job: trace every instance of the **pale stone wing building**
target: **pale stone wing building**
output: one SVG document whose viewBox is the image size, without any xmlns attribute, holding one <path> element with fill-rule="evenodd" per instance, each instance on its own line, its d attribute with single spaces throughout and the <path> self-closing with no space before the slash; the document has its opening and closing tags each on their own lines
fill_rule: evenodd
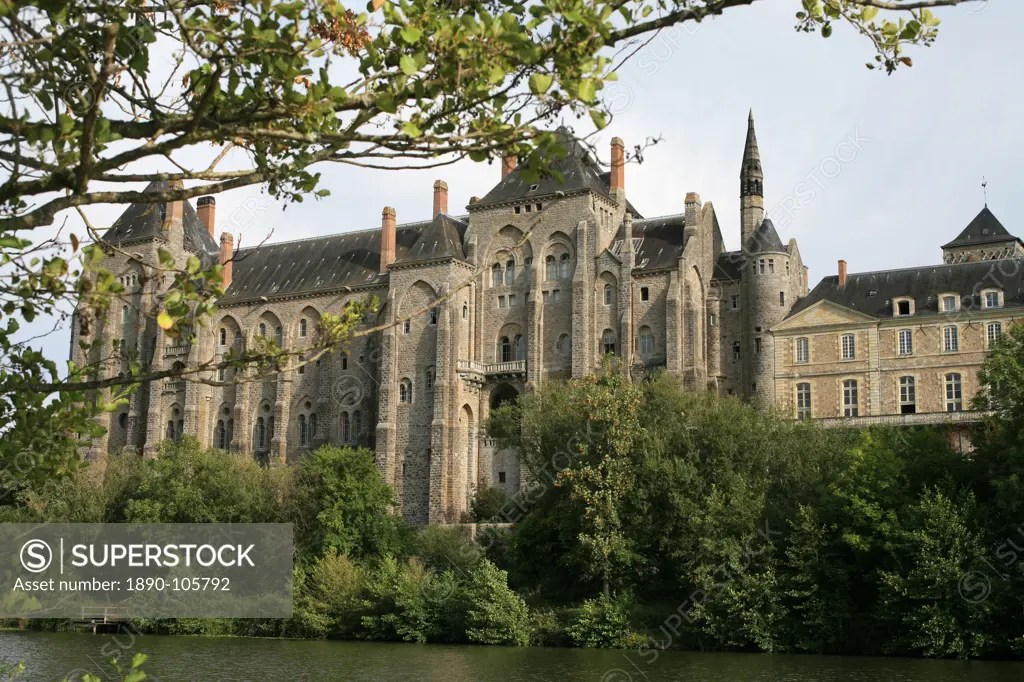
<svg viewBox="0 0 1024 682">
<path fill-rule="evenodd" d="M 787 317 L 773 326 L 776 399 L 782 410 L 796 418 L 824 419 L 845 425 L 950 423 L 966 425 L 982 417 L 971 410 L 971 400 L 979 389 L 977 372 L 988 350 L 1024 313 L 1024 244 L 1009 233 L 986 206 L 954 240 L 943 246 L 943 264 L 884 271 L 848 274 L 846 261 L 839 261 L 837 275 L 826 277 L 791 309 Z"/>
<path fill-rule="evenodd" d="M 230 348 L 250 348 L 261 336 L 293 349 L 314 344 L 321 315 L 341 312 L 348 302 L 376 297 L 380 307 L 362 326 L 367 332 L 333 354 L 260 380 L 236 384 L 230 373 L 146 383 L 122 411 L 102 417 L 109 432 L 91 448 L 94 458 L 127 448 L 150 454 L 160 440 L 190 434 L 206 445 L 276 463 L 290 461 L 325 443 L 373 447 L 385 480 L 394 487 L 405 517 L 417 523 L 458 521 L 481 486 L 501 486 L 514 493 L 523 477 L 515 454 L 499 451 L 480 429 L 493 408 L 547 382 L 598 372 L 606 355 L 614 356 L 614 368 L 637 377 L 662 368 L 694 388 L 772 401 L 777 396 L 776 365 L 782 351 L 771 332 L 807 292 L 807 273 L 794 240 L 784 245 L 770 221 L 764 219 L 763 174 L 751 115 L 740 172 L 741 251 L 726 251 L 714 207 L 694 193 L 680 194 L 678 214 L 646 219 L 628 200 L 624 143 L 612 140 L 610 168 L 603 168 L 567 130 L 558 131 L 567 154 L 553 163 L 560 176 L 531 181 L 507 158 L 497 184 L 455 216 L 448 211 L 448 186 L 440 180 L 433 185 L 433 211 L 425 221 L 400 223 L 393 208 L 383 208 L 380 224 L 361 231 L 235 249 L 231 234 L 215 239 L 215 201 L 200 197 L 197 211 L 187 202 L 130 206 L 107 235 L 109 255 L 105 264 L 131 285 L 122 310 L 96 326 L 79 317 L 72 346 L 76 361 L 102 363 L 102 372 L 125 372 L 128 366 L 116 356 L 105 362 L 118 338 L 154 371 L 218 358 Z M 152 321 L 169 282 L 143 262 L 153 263 L 158 248 L 169 250 L 180 263 L 196 254 L 205 266 L 223 262 L 226 290 L 212 325 L 197 330 L 194 345 L 173 341 Z M 77 348 L 80 337 L 105 341 L 87 358 Z"/>
</svg>

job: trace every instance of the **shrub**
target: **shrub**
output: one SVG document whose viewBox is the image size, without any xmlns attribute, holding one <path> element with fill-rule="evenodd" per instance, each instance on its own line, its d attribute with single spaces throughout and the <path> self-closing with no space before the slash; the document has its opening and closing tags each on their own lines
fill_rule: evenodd
<svg viewBox="0 0 1024 682">
<path fill-rule="evenodd" d="M 489 561 L 483 559 L 473 571 L 465 588 L 464 599 L 466 604 L 465 631 L 469 641 L 482 644 L 525 645 L 529 643 L 531 631 L 530 615 L 525 602 L 508 587 L 506 572 L 497 568 Z"/>
<path fill-rule="evenodd" d="M 438 573 L 451 570 L 462 576 L 469 575 L 482 558 L 482 551 L 468 536 L 468 529 L 459 527 L 427 526 L 418 532 L 413 553 L 429 568 Z"/>
<path fill-rule="evenodd" d="M 574 646 L 592 648 L 624 648 L 632 646 L 640 639 L 631 626 L 628 610 L 628 601 L 624 598 L 611 599 L 602 595 L 598 598 L 585 601 L 574 621 L 567 629 L 568 636 Z"/>
<path fill-rule="evenodd" d="M 428 599 L 433 575 L 413 558 L 402 565 L 394 557 L 386 556 L 373 571 L 369 572 L 365 590 L 360 602 L 363 613 L 361 621 L 364 636 L 369 639 L 398 640 L 424 643 L 439 630 L 438 608 L 434 599 Z"/>
<path fill-rule="evenodd" d="M 474 521 L 478 522 L 501 521 L 500 512 L 510 500 L 508 493 L 503 488 L 495 487 L 487 487 L 478 490 L 471 504 L 471 514 Z"/>
</svg>

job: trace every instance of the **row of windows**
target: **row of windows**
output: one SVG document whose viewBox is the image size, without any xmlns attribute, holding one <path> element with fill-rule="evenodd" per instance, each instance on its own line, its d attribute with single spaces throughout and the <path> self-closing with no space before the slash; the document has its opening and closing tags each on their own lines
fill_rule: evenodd
<svg viewBox="0 0 1024 682">
<path fill-rule="evenodd" d="M 963 412 L 962 374 L 957 373 L 949 373 L 944 376 L 945 406 L 947 412 Z M 913 414 L 917 411 L 916 388 L 916 379 L 912 376 L 899 377 L 900 399 L 900 414 Z M 851 379 L 842 381 L 842 404 L 844 417 L 858 417 L 859 413 L 858 381 Z M 809 419 L 812 415 L 812 400 L 811 383 L 797 383 L 796 390 L 796 415 L 798 419 Z"/>
<path fill-rule="evenodd" d="M 1003 291 L 996 289 L 981 290 L 980 297 L 983 308 L 1001 308 L 1004 303 Z M 911 297 L 901 297 L 893 299 L 893 315 L 898 317 L 911 315 L 915 314 L 915 299 Z M 945 313 L 950 313 L 958 311 L 961 305 L 961 298 L 959 294 L 951 293 L 946 293 L 939 296 L 939 311 Z M 970 297 L 969 302 L 974 300 Z M 874 291 L 868 294 L 873 295 Z"/>
<path fill-rule="evenodd" d="M 752 269 L 755 274 L 775 274 L 775 258 L 760 258 Z M 785 266 L 786 274 L 790 274 L 790 264 L 788 260 L 785 260 Z"/>
<path fill-rule="evenodd" d="M 428 310 L 427 317 L 427 324 L 430 326 L 437 326 L 439 315 L 439 310 L 435 307 Z M 411 333 L 411 319 L 407 319 L 403 320 L 403 333 L 407 335 Z M 464 305 L 463 314 L 464 320 L 468 313 L 468 309 Z"/>
<path fill-rule="evenodd" d="M 730 309 L 737 312 L 740 308 L 740 295 L 736 294 L 730 295 Z M 785 307 L 786 303 L 786 296 L 784 291 L 779 291 L 779 303 L 780 307 Z"/>
<path fill-rule="evenodd" d="M 914 342 L 913 329 L 898 330 L 898 355 L 912 355 L 914 351 Z M 957 352 L 959 348 L 958 330 L 956 326 L 951 325 L 943 328 L 943 352 Z M 846 360 L 856 360 L 856 348 L 855 335 L 851 333 L 841 335 L 841 359 Z M 805 337 L 796 338 L 795 347 L 795 360 L 799 365 L 810 362 L 809 351 L 809 339 Z M 986 325 L 986 339 L 989 346 L 993 345 L 1002 338 L 1002 322 L 991 322 Z"/>
<path fill-rule="evenodd" d="M 413 382 L 408 378 L 403 378 L 399 383 L 399 403 L 413 403 Z M 426 369 L 424 375 L 426 392 L 431 393 L 434 389 L 436 375 L 434 366 L 432 366 Z"/>
</svg>

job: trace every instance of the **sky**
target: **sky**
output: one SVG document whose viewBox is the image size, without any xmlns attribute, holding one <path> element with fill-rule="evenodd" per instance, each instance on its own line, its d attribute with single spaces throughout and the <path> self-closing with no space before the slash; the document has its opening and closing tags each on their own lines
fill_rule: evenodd
<svg viewBox="0 0 1024 682">
<path fill-rule="evenodd" d="M 829 39 L 793 31 L 799 0 L 765 0 L 698 24 L 664 32 L 620 70 L 619 80 L 604 90 L 615 119 L 594 141 L 605 160 L 611 136 L 623 137 L 628 149 L 651 136 L 663 140 L 646 151 L 643 164 L 627 166 L 625 185 L 630 202 L 646 217 L 682 213 L 686 193 L 693 191 L 714 204 L 728 249 L 739 248 L 739 174 L 749 109 L 753 109 L 764 175 L 765 207 L 784 241 L 796 237 L 812 286 L 823 277 L 835 274 L 838 258 L 847 260 L 850 273 L 940 263 L 941 245 L 953 239 L 984 206 L 982 178 L 987 180 L 988 206 L 1011 233 L 1024 237 L 1024 219 L 1014 214 L 1024 182 L 1024 93 L 1022 89 L 1024 1 L 988 0 L 936 11 L 942 23 L 936 44 L 908 52 L 915 64 L 890 76 L 864 67 L 874 54 L 868 41 L 841 24 Z M 322 166 L 321 186 L 332 191 L 326 199 L 283 206 L 254 186 L 217 195 L 217 230 L 236 233 L 236 244 L 252 245 L 267 237 L 279 241 L 378 227 L 383 206 L 395 206 L 399 223 L 430 218 L 433 180 L 448 182 L 450 213 L 460 214 L 471 196 L 484 196 L 500 178 L 500 164 L 463 163 L 427 171 L 376 171 L 336 165 Z M 45 351 L 59 361 L 68 358 L 67 330 L 44 340 Z M 90 207 L 89 216 L 98 225 L 110 225 L 125 207 Z"/>
</svg>

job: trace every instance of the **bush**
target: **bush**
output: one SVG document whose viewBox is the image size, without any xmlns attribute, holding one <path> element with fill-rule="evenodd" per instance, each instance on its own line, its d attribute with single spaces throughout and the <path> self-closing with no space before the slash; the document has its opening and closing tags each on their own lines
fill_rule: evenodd
<svg viewBox="0 0 1024 682">
<path fill-rule="evenodd" d="M 303 624 L 316 636 L 337 637 L 344 636 L 358 629 L 359 596 L 364 584 L 364 572 L 345 555 L 332 552 L 314 562 L 303 579 L 303 586 L 299 610 L 303 615 Z"/>
<path fill-rule="evenodd" d="M 474 521 L 480 523 L 492 521 L 501 522 L 500 512 L 510 500 L 508 493 L 503 488 L 495 487 L 488 487 L 478 490 L 471 503 L 471 516 Z"/>
<path fill-rule="evenodd" d="M 634 631 L 631 625 L 628 610 L 628 601 L 624 598 L 611 599 L 603 595 L 597 598 L 585 601 L 574 621 L 567 629 L 568 637 L 574 646 L 592 648 L 626 648 L 634 646 L 642 639 Z"/>
<path fill-rule="evenodd" d="M 414 559 L 400 564 L 394 557 L 386 556 L 374 570 L 369 572 L 365 591 L 360 601 L 363 612 L 361 623 L 364 636 L 369 639 L 396 640 L 425 643 L 440 629 L 436 599 L 428 599 L 433 575 Z"/>
<path fill-rule="evenodd" d="M 525 602 L 508 587 L 506 572 L 495 567 L 490 561 L 484 560 L 475 568 L 466 585 L 463 597 L 466 603 L 465 630 L 468 640 L 478 644 L 512 645 L 523 646 L 529 644 L 531 632 L 530 616 Z"/>
<path fill-rule="evenodd" d="M 482 551 L 468 536 L 468 529 L 460 527 L 426 526 L 417 534 L 413 553 L 429 568 L 440 574 L 448 570 L 453 570 L 461 576 L 468 576 L 482 558 Z"/>
</svg>

